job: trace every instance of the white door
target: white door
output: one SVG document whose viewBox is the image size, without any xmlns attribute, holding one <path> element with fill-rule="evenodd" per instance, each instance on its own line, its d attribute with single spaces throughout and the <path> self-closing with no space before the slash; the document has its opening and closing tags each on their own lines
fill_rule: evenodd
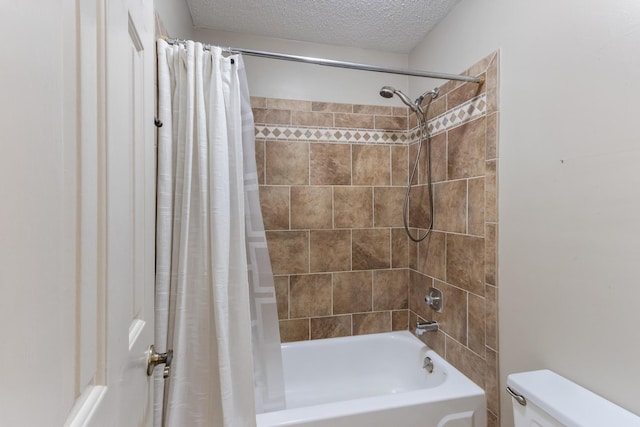
<svg viewBox="0 0 640 427">
<path fill-rule="evenodd" d="M 151 425 L 153 395 L 150 378 L 146 374 L 147 347 L 153 343 L 153 305 L 155 193 L 154 64 L 153 0 L 37 0 L 0 2 L 0 37 L 3 41 L 0 75 L 3 86 L 0 104 L 0 364 L 4 371 L 0 381 L 0 426 L 99 426 L 122 427 Z"/>
</svg>

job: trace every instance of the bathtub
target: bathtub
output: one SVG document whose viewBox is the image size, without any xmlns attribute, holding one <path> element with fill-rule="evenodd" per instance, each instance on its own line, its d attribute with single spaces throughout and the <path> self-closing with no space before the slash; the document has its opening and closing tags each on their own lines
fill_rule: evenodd
<svg viewBox="0 0 640 427">
<path fill-rule="evenodd" d="M 407 331 L 289 343 L 282 346 L 287 409 L 257 415 L 257 426 L 354 427 L 486 427 L 486 404 L 484 391 Z M 432 374 L 422 367 L 426 356 L 431 357 L 434 368 Z"/>
</svg>

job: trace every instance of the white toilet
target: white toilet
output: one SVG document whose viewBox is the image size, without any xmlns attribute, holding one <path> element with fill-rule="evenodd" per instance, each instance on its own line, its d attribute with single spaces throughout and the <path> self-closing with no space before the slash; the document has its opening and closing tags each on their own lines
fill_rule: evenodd
<svg viewBox="0 0 640 427">
<path fill-rule="evenodd" d="M 640 417 L 620 407 L 592 392 L 549 370 L 541 370 L 508 375 L 507 382 L 508 386 L 507 390 L 513 397 L 514 421 L 515 427 L 640 427 Z"/>
</svg>

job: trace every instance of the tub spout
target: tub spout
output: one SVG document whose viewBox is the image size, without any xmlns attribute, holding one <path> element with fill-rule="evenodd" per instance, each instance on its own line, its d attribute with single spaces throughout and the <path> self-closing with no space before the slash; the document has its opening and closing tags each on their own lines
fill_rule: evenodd
<svg viewBox="0 0 640 427">
<path fill-rule="evenodd" d="M 426 332 L 437 332 L 439 328 L 438 322 L 437 321 L 433 321 L 421 322 L 418 321 L 416 324 L 416 328 L 415 332 L 417 336 L 420 336 Z"/>
</svg>

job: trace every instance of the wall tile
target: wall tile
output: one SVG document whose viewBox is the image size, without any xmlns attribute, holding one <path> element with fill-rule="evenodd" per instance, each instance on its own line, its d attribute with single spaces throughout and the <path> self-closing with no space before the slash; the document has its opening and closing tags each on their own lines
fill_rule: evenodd
<svg viewBox="0 0 640 427">
<path fill-rule="evenodd" d="M 266 141 L 266 183 L 274 185 L 306 185 L 309 181 L 309 143 L 274 141 Z"/>
<path fill-rule="evenodd" d="M 258 182 L 261 186 L 265 184 L 265 141 L 261 139 L 256 139 L 255 144 L 255 149 L 256 165 L 258 178 Z"/>
<path fill-rule="evenodd" d="M 495 351 L 488 349 L 486 351 L 486 377 L 485 382 L 487 405 L 487 409 L 491 411 L 495 414 L 499 414 L 499 383 L 498 378 L 499 378 L 498 355 Z"/>
<path fill-rule="evenodd" d="M 331 289 L 331 274 L 311 274 L 309 275 L 295 275 L 290 277 L 290 318 L 296 318 L 331 315 Z"/>
<path fill-rule="evenodd" d="M 278 313 L 278 317 L 281 321 L 289 318 L 289 276 L 274 276 L 274 283 Z"/>
<path fill-rule="evenodd" d="M 494 159 L 498 157 L 498 140 L 499 118 L 499 113 L 493 113 L 487 117 L 486 144 L 486 160 Z"/>
<path fill-rule="evenodd" d="M 431 138 L 431 164 L 432 182 L 437 182 L 447 180 L 447 133 L 443 132 Z M 413 158 L 409 161 L 412 167 Z"/>
<path fill-rule="evenodd" d="M 469 179 L 468 182 L 468 225 L 467 233 L 472 235 L 483 236 L 484 234 L 485 218 L 484 212 L 485 206 L 484 196 L 485 198 L 485 180 L 482 176 L 481 178 Z"/>
<path fill-rule="evenodd" d="M 446 243 L 446 278 L 447 282 L 478 295 L 484 295 L 484 238 L 462 235 L 447 234 Z"/>
<path fill-rule="evenodd" d="M 408 308 L 408 295 L 409 291 L 408 278 L 408 269 L 399 269 L 397 270 L 379 270 L 373 272 L 373 310 L 377 311 L 384 310 L 396 310 Z"/>
<path fill-rule="evenodd" d="M 485 288 L 486 312 L 486 345 L 495 350 L 499 349 L 498 348 L 498 289 L 492 286 L 486 284 Z"/>
<path fill-rule="evenodd" d="M 482 357 L 485 357 L 485 298 L 472 294 L 468 294 L 468 342 L 467 344 L 470 349 Z"/>
<path fill-rule="evenodd" d="M 352 231 L 352 270 L 383 269 L 390 268 L 390 229 L 359 229 Z"/>
<path fill-rule="evenodd" d="M 252 110 L 254 118 L 254 122 L 260 124 L 285 125 L 291 125 L 291 110 L 269 109 L 255 108 Z"/>
<path fill-rule="evenodd" d="M 393 228 L 391 231 L 392 245 L 391 252 L 392 261 L 391 268 L 405 268 L 409 267 L 409 240 L 404 229 L 405 228 Z"/>
<path fill-rule="evenodd" d="M 353 314 L 353 335 L 372 334 L 374 333 L 391 332 L 391 312 L 387 311 L 382 312 L 364 313 Z"/>
<path fill-rule="evenodd" d="M 374 115 L 364 114 L 336 113 L 335 116 L 335 127 L 340 128 L 365 129 L 373 129 L 374 119 Z"/>
<path fill-rule="evenodd" d="M 380 130 L 408 130 L 408 122 L 406 116 L 384 116 L 376 115 L 374 118 L 374 128 Z"/>
<path fill-rule="evenodd" d="M 498 252 L 497 245 L 497 224 L 487 223 L 485 227 L 485 282 L 493 285 L 497 285 L 497 256 Z"/>
<path fill-rule="evenodd" d="M 339 316 L 323 317 L 315 318 L 311 318 L 311 339 L 333 338 L 335 337 L 348 336 L 352 335 L 352 328 L 351 315 L 341 315 Z"/>
<path fill-rule="evenodd" d="M 409 166 L 408 165 L 408 146 L 403 145 L 401 146 L 395 146 L 391 148 L 392 160 L 391 166 L 392 170 L 392 185 L 397 186 L 406 186 L 408 181 Z"/>
<path fill-rule="evenodd" d="M 430 120 L 446 112 L 447 110 L 447 96 L 438 96 L 436 99 L 432 100 L 430 104 L 429 103 L 431 96 L 426 96 L 422 103 L 424 109 L 428 103 L 429 105 L 427 115 L 427 119 Z"/>
<path fill-rule="evenodd" d="M 355 104 L 357 105 L 353 105 L 353 113 L 365 114 L 386 115 L 392 115 L 393 109 L 391 106 L 369 105 L 361 105 Z"/>
<path fill-rule="evenodd" d="M 291 320 L 281 320 L 279 323 L 279 328 L 281 340 L 282 343 L 290 342 L 308 340 L 310 339 L 309 319 L 295 319 Z"/>
<path fill-rule="evenodd" d="M 289 229 L 289 209 L 290 205 L 289 196 L 289 191 L 290 187 L 286 186 L 261 186 L 259 194 L 265 230 L 285 230 Z"/>
<path fill-rule="evenodd" d="M 374 187 L 374 227 L 399 227 L 403 226 L 403 204 L 406 191 L 405 187 Z"/>
<path fill-rule="evenodd" d="M 371 311 L 372 309 L 372 272 L 368 271 L 364 272 L 333 273 L 333 314 L 345 314 L 349 313 Z"/>
<path fill-rule="evenodd" d="M 430 348 L 434 350 L 439 355 L 444 358 L 445 353 L 446 341 L 446 335 L 442 331 L 432 332 L 425 333 L 418 338 L 422 341 Z M 415 329 L 415 324 L 411 322 L 410 329 L 413 328 Z"/>
<path fill-rule="evenodd" d="M 442 291 L 444 303 L 442 314 L 434 311 L 429 307 L 431 318 L 439 322 L 441 330 L 445 333 L 464 345 L 467 345 L 467 332 L 468 318 L 467 297 L 468 293 L 458 288 L 436 280 L 433 286 Z"/>
<path fill-rule="evenodd" d="M 291 189 L 291 229 L 321 229 L 332 228 L 332 187 L 310 186 L 293 186 Z"/>
<path fill-rule="evenodd" d="M 352 181 L 353 185 L 390 185 L 390 147 L 386 146 L 362 145 L 354 145 L 352 148 Z"/>
<path fill-rule="evenodd" d="M 500 55 L 496 55 L 489 65 L 486 72 L 487 100 L 487 113 L 490 114 L 498 110 L 499 88 L 498 66 L 499 56 Z"/>
<path fill-rule="evenodd" d="M 283 99 L 271 98 L 267 98 L 267 108 L 272 109 L 278 109 L 300 111 L 311 111 L 311 101 L 295 100 Z"/>
<path fill-rule="evenodd" d="M 465 233 L 467 226 L 467 180 L 458 180 L 439 183 L 433 185 L 434 199 L 434 229 L 436 230 L 460 233 Z"/>
<path fill-rule="evenodd" d="M 479 118 L 448 131 L 448 179 L 456 179 L 481 176 L 485 175 L 485 165 L 483 159 L 487 158 L 485 153 L 486 147 L 486 118 Z"/>
<path fill-rule="evenodd" d="M 409 113 L 409 109 L 406 107 L 392 107 L 392 111 L 391 115 L 394 116 L 398 116 L 407 117 Z"/>
<path fill-rule="evenodd" d="M 316 102 L 311 102 L 311 111 L 331 112 L 350 113 L 353 111 L 353 105 L 351 104 L 338 103 Z"/>
<path fill-rule="evenodd" d="M 317 272 L 347 271 L 351 269 L 351 234 L 350 230 L 310 230 L 310 272 Z"/>
<path fill-rule="evenodd" d="M 487 222 L 497 222 L 498 218 L 497 209 L 498 205 L 497 194 L 497 160 L 486 161 L 485 193 L 485 213 Z"/>
<path fill-rule="evenodd" d="M 331 113 L 316 112 L 298 111 L 292 111 L 291 116 L 291 125 L 307 126 L 330 127 L 334 126 L 333 114 Z"/>
<path fill-rule="evenodd" d="M 257 97 L 251 96 L 250 99 L 250 103 L 252 108 L 266 108 L 267 104 L 266 99 L 265 97 Z"/>
<path fill-rule="evenodd" d="M 450 337 L 446 337 L 446 360 L 468 377 L 481 388 L 485 388 L 486 365 L 486 361 Z"/>
<path fill-rule="evenodd" d="M 408 329 L 408 324 L 409 310 L 393 310 L 392 313 L 392 331 L 402 331 Z"/>
<path fill-rule="evenodd" d="M 433 286 L 433 279 L 410 269 L 409 276 L 409 309 L 416 314 L 426 320 L 432 320 L 433 312 L 426 304 L 424 299 L 428 293 L 428 289 Z"/>
<path fill-rule="evenodd" d="M 269 254 L 271 259 L 272 269 L 274 274 L 285 274 L 304 273 L 308 272 L 309 264 L 309 250 L 308 245 L 309 235 L 309 231 L 267 231 L 266 234 L 268 245 Z"/>
<path fill-rule="evenodd" d="M 431 216 L 429 192 L 430 190 L 428 185 L 414 185 L 411 189 L 409 203 L 409 225 L 412 227 L 427 228 L 430 223 Z"/>
<path fill-rule="evenodd" d="M 351 182 L 351 149 L 349 145 L 343 144 L 331 144 L 320 143 L 316 144 L 310 144 L 310 181 L 311 185 L 349 185 Z"/>
<path fill-rule="evenodd" d="M 373 226 L 373 189 L 370 187 L 334 187 L 334 228 L 365 228 Z"/>
<path fill-rule="evenodd" d="M 464 84 L 448 93 L 447 98 L 448 103 L 447 107 L 450 109 L 454 108 L 475 97 L 480 95 L 486 91 L 486 87 L 485 84 L 468 83 L 464 83 Z"/>
<path fill-rule="evenodd" d="M 432 231 L 427 238 L 418 244 L 418 261 L 417 270 L 422 273 L 437 279 L 442 280 L 446 280 L 446 249 L 445 234 L 443 233 Z"/>
</svg>

